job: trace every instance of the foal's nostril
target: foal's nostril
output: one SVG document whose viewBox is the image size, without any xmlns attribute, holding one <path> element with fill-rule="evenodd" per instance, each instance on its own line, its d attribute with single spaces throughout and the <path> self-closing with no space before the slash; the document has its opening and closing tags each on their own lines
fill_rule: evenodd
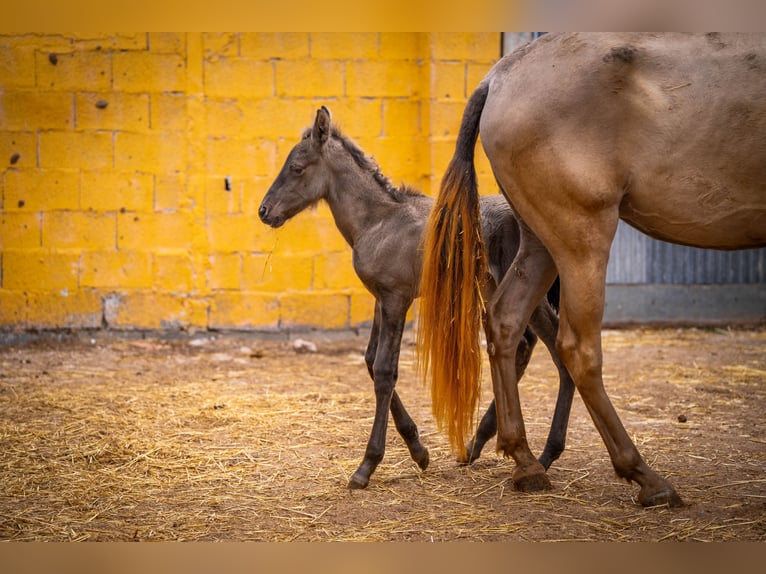
<svg viewBox="0 0 766 574">
<path fill-rule="evenodd" d="M 264 219 L 268 213 L 268 207 L 264 205 L 261 205 L 258 211 L 259 217 L 262 219 Z"/>
</svg>

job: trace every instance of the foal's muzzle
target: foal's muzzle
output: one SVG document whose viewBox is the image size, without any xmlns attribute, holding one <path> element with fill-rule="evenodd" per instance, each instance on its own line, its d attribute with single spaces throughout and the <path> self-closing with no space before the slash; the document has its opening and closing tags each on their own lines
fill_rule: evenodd
<svg viewBox="0 0 766 574">
<path fill-rule="evenodd" d="M 260 219 L 264 223 L 274 228 L 279 227 L 285 223 L 285 218 L 280 216 L 274 216 L 270 213 L 270 209 L 267 205 L 263 204 L 259 207 L 258 214 Z"/>
</svg>

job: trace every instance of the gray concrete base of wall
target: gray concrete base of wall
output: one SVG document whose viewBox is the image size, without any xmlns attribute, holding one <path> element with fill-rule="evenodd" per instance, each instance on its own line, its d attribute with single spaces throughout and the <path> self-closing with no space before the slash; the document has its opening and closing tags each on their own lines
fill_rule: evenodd
<svg viewBox="0 0 766 574">
<path fill-rule="evenodd" d="M 604 318 L 604 327 L 615 327 L 640 324 L 649 325 L 715 326 L 728 325 L 754 325 L 766 323 L 766 284 L 704 285 L 687 285 L 665 284 L 643 285 L 607 285 Z"/>
</svg>

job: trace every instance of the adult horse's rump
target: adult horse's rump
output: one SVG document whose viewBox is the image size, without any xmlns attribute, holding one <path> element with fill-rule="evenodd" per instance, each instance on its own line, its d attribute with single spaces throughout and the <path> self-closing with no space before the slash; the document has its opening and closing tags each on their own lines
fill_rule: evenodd
<svg viewBox="0 0 766 574">
<path fill-rule="evenodd" d="M 556 345 L 608 450 L 618 475 L 640 485 L 639 501 L 645 505 L 682 503 L 672 486 L 646 465 L 626 432 L 603 387 L 600 331 L 604 304 L 605 276 L 610 247 L 620 218 L 657 239 L 708 248 L 731 249 L 766 246 L 766 39 L 760 34 L 561 34 L 547 36 L 499 60 L 468 101 L 452 160 L 427 226 L 422 287 L 420 337 L 439 401 L 434 413 L 472 413 L 476 407 L 461 400 L 477 383 L 475 364 L 464 370 L 443 349 L 462 348 L 473 357 L 478 355 L 476 310 L 480 305 L 481 249 L 477 249 L 476 194 L 473 148 L 479 134 L 498 182 L 522 221 L 522 238 L 517 258 L 488 305 L 487 334 L 498 419 L 497 449 L 517 462 L 513 477 L 518 487 L 529 491 L 549 486 L 543 470 L 528 450 L 512 356 L 533 307 L 559 272 L 561 280 L 560 326 Z M 449 303 L 454 313 L 446 322 L 440 315 Z M 457 430 L 466 424 L 458 420 L 446 427 Z"/>
</svg>

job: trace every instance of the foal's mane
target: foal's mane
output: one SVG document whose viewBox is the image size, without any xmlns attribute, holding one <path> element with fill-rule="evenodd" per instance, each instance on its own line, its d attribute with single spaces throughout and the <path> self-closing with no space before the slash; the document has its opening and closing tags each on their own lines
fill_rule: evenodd
<svg viewBox="0 0 766 574">
<path fill-rule="evenodd" d="M 398 202 L 403 202 L 408 196 L 422 196 L 423 194 L 417 190 L 406 185 L 399 187 L 395 186 L 388 177 L 383 174 L 378 163 L 371 157 L 366 155 L 364 151 L 352 140 L 343 134 L 339 128 L 333 124 L 331 127 L 331 136 L 340 142 L 344 150 L 349 154 L 360 169 L 371 174 L 380 187 L 393 199 Z M 312 128 L 307 128 L 303 134 L 303 140 L 311 136 Z"/>
</svg>

